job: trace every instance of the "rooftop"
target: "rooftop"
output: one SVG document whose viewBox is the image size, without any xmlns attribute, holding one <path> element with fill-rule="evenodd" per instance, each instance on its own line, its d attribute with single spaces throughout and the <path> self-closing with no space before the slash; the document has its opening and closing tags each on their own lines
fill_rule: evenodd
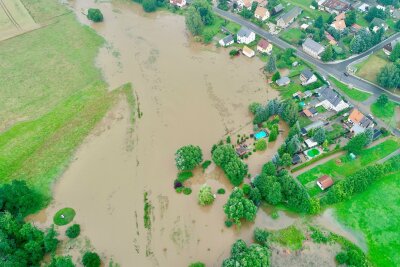
<svg viewBox="0 0 400 267">
<path fill-rule="evenodd" d="M 305 69 L 301 72 L 301 76 L 302 76 L 307 80 L 308 80 L 314 76 L 314 73 L 309 69 Z"/>
<path fill-rule="evenodd" d="M 319 54 L 323 52 L 324 48 L 322 45 L 316 42 L 310 38 L 307 38 L 303 44 L 303 47 L 306 47 L 311 50 Z"/>
<path fill-rule="evenodd" d="M 318 186 L 323 190 L 326 190 L 324 189 L 328 188 L 334 184 L 334 182 L 331 177 L 328 176 L 328 175 L 324 175 L 320 177 L 317 181 Z"/>
<path fill-rule="evenodd" d="M 245 37 L 249 37 L 251 35 L 252 31 L 245 27 L 242 27 L 237 34 L 238 36 Z"/>
<path fill-rule="evenodd" d="M 293 19 L 300 15 L 303 10 L 299 7 L 296 6 L 286 13 L 279 17 L 281 18 L 278 19 L 282 19 L 285 23 L 288 23 Z"/>
<path fill-rule="evenodd" d="M 322 101 L 326 100 L 332 104 L 333 106 L 337 106 L 342 100 L 339 94 L 336 93 L 333 89 L 329 87 L 326 87 L 319 91 L 320 96 L 318 100 Z"/>
</svg>

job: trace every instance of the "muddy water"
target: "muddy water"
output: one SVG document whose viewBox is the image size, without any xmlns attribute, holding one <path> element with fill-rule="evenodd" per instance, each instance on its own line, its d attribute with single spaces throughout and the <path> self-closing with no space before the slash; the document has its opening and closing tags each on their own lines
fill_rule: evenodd
<svg viewBox="0 0 400 267">
<path fill-rule="evenodd" d="M 193 43 L 186 32 L 183 17 L 164 12 L 152 14 L 143 14 L 140 7 L 130 4 L 96 3 L 84 0 L 79 0 L 72 4 L 79 20 L 84 23 L 88 23 L 81 11 L 89 7 L 100 7 L 106 22 L 90 26 L 106 39 L 107 44 L 100 52 L 97 63 L 102 70 L 106 81 L 114 88 L 126 82 L 132 82 L 138 97 L 140 109 L 143 115 L 136 123 L 133 139 L 133 150 L 126 149 L 130 143 L 128 109 L 122 101 L 101 124 L 98 133 L 89 137 L 76 154 L 76 159 L 56 184 L 54 190 L 54 201 L 40 218 L 49 223 L 54 212 L 65 205 L 75 208 L 77 213 L 76 221 L 82 225 L 83 235 L 88 237 L 96 250 L 111 257 L 123 266 L 186 266 L 191 262 L 199 260 L 210 266 L 218 266 L 229 253 L 230 246 L 238 237 L 250 241 L 254 225 L 260 225 L 277 229 L 293 222 L 282 213 L 278 221 L 272 222 L 264 211 L 260 210 L 255 224 L 244 225 L 240 232 L 225 227 L 222 207 L 225 202 L 231 187 L 219 169 L 212 165 L 203 173 L 199 169 L 190 182 L 194 193 L 188 196 L 175 193 L 172 186 L 176 171 L 173 159 L 174 152 L 182 145 L 197 144 L 201 146 L 206 158 L 210 158 L 211 146 L 226 135 L 246 126 L 251 119 L 247 109 L 248 104 L 254 101 L 262 102 L 277 96 L 276 92 L 267 88 L 266 82 L 259 69 L 264 65 L 258 60 L 241 57 L 231 60 L 225 50 Z M 197 195 L 200 185 L 206 182 L 214 189 L 225 188 L 228 192 L 224 195 L 219 195 L 211 207 L 201 208 L 197 203 Z M 249 161 L 251 173 L 258 173 L 263 162 L 269 161 L 283 140 L 283 136 L 264 153 L 254 155 Z M 143 220 L 144 192 L 148 192 L 148 199 L 153 207 L 151 217 L 151 229 L 145 229 Z"/>
</svg>

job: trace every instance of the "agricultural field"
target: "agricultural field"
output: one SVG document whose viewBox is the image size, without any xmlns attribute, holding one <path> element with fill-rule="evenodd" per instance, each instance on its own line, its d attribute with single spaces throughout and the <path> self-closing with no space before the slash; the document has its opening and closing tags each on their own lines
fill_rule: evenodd
<svg viewBox="0 0 400 267">
<path fill-rule="evenodd" d="M 379 72 L 381 68 L 385 66 L 389 61 L 388 62 L 387 56 L 381 49 L 379 52 L 375 53 L 370 56 L 364 61 L 360 63 L 356 64 L 357 72 L 356 70 L 356 75 L 374 83 L 377 83 L 376 79 Z"/>
<path fill-rule="evenodd" d="M 38 26 L 34 20 L 31 16 L 28 11 L 20 0 L 0 0 L 0 41 L 4 40 L 23 33 L 30 30 L 37 28 Z"/>
<path fill-rule="evenodd" d="M 297 179 L 308 189 L 310 194 L 315 195 L 322 191 L 316 186 L 315 182 L 321 175 L 325 174 L 331 176 L 335 181 L 343 178 L 352 174 L 363 167 L 372 164 L 390 154 L 396 150 L 400 147 L 400 141 L 395 139 L 388 139 L 377 145 L 364 150 L 359 154 L 355 160 L 350 160 L 346 155 L 339 158 L 332 159 L 325 163 L 317 166 L 310 170 L 298 176 Z"/>
<path fill-rule="evenodd" d="M 347 201 L 336 206 L 336 213 L 340 222 L 353 229 L 362 232 L 366 238 L 368 246 L 368 253 L 367 255 L 375 266 L 396 266 L 400 261 L 400 243 L 399 245 L 400 234 L 398 230 L 400 227 L 400 211 L 398 207 L 400 200 L 400 171 L 388 175 L 378 181 L 366 191 L 358 195 Z"/>
</svg>

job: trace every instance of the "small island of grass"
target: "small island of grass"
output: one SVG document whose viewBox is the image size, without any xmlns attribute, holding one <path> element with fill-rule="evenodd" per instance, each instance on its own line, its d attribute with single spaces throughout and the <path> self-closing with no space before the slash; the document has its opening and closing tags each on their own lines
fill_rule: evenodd
<svg viewBox="0 0 400 267">
<path fill-rule="evenodd" d="M 58 225 L 59 226 L 67 225 L 69 223 L 73 220 L 76 214 L 74 209 L 68 207 L 60 210 L 54 215 L 53 220 L 54 224 Z"/>
</svg>

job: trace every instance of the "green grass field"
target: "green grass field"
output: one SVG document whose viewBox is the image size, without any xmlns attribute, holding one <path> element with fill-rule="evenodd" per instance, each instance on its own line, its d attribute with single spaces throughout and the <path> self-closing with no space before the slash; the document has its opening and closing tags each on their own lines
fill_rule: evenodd
<svg viewBox="0 0 400 267">
<path fill-rule="evenodd" d="M 337 163 L 338 158 L 333 159 L 323 164 L 318 165 L 315 167 L 298 176 L 297 179 L 308 189 L 310 194 L 314 195 L 320 192 L 320 189 L 316 190 L 315 180 L 321 176 L 325 174 L 331 176 L 335 181 L 343 178 L 352 174 L 361 168 L 370 164 L 374 163 L 378 160 L 388 155 L 396 150 L 400 147 L 400 141 L 393 139 L 389 139 L 377 145 L 364 150 L 360 154 L 355 160 L 349 160 L 347 155 L 340 157 L 341 163 Z"/>
<path fill-rule="evenodd" d="M 400 172 L 396 172 L 383 178 L 378 181 L 366 191 L 341 204 L 337 205 L 336 210 L 337 216 L 340 222 L 353 229 L 362 232 L 367 240 L 368 248 L 368 256 L 375 266 L 398 266 L 400 259 L 400 211 L 399 207 L 400 199 Z"/>
<path fill-rule="evenodd" d="M 290 28 L 292 29 L 285 30 L 279 37 L 287 42 L 295 45 L 299 43 L 299 41 L 305 37 L 305 33 L 299 29 L 297 28 Z"/>
<path fill-rule="evenodd" d="M 386 119 L 391 119 L 395 115 L 395 111 L 396 105 L 394 102 L 390 101 L 383 107 L 379 106 L 377 103 L 373 103 L 371 106 L 371 111 L 373 114 L 375 116 L 379 118 Z"/>
<path fill-rule="evenodd" d="M 33 18 L 37 23 L 42 23 L 47 22 L 55 17 L 59 16 L 64 14 L 71 13 L 71 11 L 58 3 L 58 1 L 50 0 L 34 0 L 36 1 L 28 0 L 20 0 L 23 4 L 26 7 Z"/>
<path fill-rule="evenodd" d="M 367 58 L 367 59 L 360 63 L 356 65 L 357 69 L 356 75 L 374 83 L 377 83 L 376 79 L 379 72 L 385 65 L 389 63 L 389 61 L 385 53 L 381 50 L 378 52 L 373 54 Z"/>
<path fill-rule="evenodd" d="M 332 77 L 329 77 L 330 81 L 339 89 L 345 93 L 348 97 L 356 101 L 362 102 L 368 99 L 371 95 L 372 94 L 361 91 L 356 88 L 350 88 L 345 84 Z"/>
</svg>

